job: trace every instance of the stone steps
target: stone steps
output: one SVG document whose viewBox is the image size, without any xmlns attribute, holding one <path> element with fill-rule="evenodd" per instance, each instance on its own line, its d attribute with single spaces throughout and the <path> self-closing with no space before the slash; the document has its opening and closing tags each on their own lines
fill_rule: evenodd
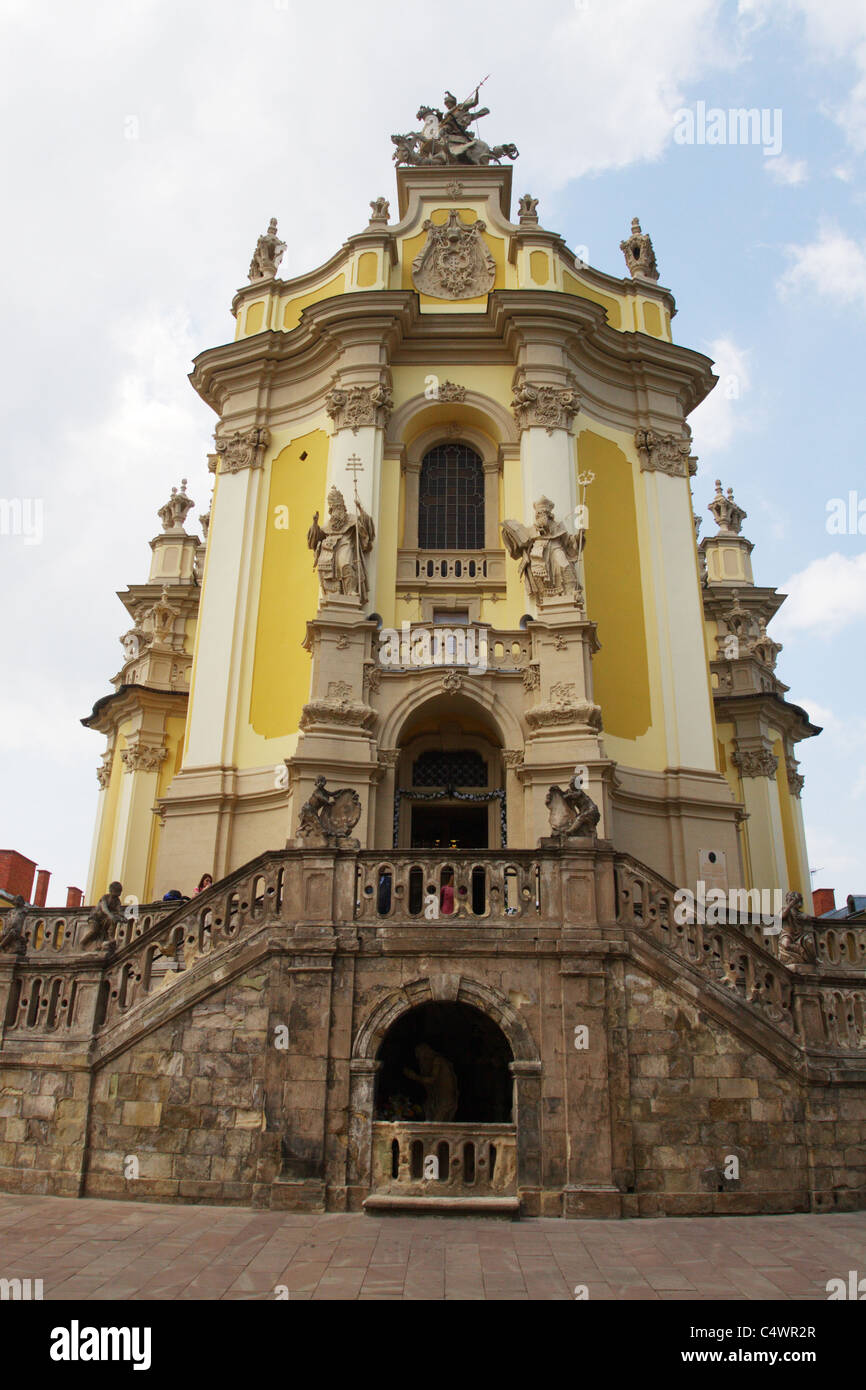
<svg viewBox="0 0 866 1390">
<path fill-rule="evenodd" d="M 375 1193 L 366 1198 L 363 1203 L 363 1209 L 368 1214 L 403 1214 L 453 1216 L 457 1215 L 498 1217 L 504 1219 L 518 1220 L 520 1213 L 520 1202 L 517 1196 L 503 1197 L 407 1196 L 391 1193 Z"/>
</svg>

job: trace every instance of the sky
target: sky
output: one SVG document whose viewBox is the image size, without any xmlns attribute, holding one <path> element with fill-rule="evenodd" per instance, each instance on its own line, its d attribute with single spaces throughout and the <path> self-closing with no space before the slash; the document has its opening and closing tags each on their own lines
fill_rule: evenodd
<svg viewBox="0 0 866 1390">
<path fill-rule="evenodd" d="M 518 144 L 514 191 L 538 197 L 540 221 L 600 271 L 626 273 L 619 246 L 636 214 L 653 239 L 662 281 L 676 296 L 675 340 L 712 356 L 721 385 L 690 417 L 700 469 L 693 481 L 696 509 L 704 515 L 718 476 L 746 510 L 756 580 L 790 596 L 769 630 L 784 645 L 776 672 L 824 733 L 799 745 L 812 885 L 836 888 L 837 901 L 866 890 L 866 641 L 866 520 L 862 364 L 866 274 L 862 243 L 866 149 L 866 6 L 854 0 L 541 0 L 534 3 L 298 3 L 294 0 L 80 0 L 80 4 L 0 0 L 0 139 L 4 193 L 0 235 L 3 293 L 0 500 L 21 502 L 21 525 L 7 508 L 0 530 L 3 671 L 0 685 L 0 841 L 53 871 L 48 903 L 64 903 L 66 885 L 85 886 L 104 738 L 79 724 L 119 670 L 127 616 L 115 592 L 146 578 L 159 507 L 183 476 L 199 511 L 207 510 L 214 417 L 186 380 L 195 354 L 234 337 L 230 303 L 271 215 L 288 247 L 279 274 L 294 277 L 322 263 L 369 219 L 369 200 L 383 194 L 396 204 L 390 132 L 414 129 L 418 104 L 440 105 L 446 87 L 463 97 L 484 76 L 485 138 Z M 765 139 L 709 142 L 720 126 L 711 113 L 741 108 L 763 112 Z"/>
</svg>

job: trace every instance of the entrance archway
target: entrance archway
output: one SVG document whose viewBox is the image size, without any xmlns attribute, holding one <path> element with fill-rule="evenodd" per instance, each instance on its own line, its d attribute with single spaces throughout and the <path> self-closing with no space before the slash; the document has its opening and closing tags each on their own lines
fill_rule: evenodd
<svg viewBox="0 0 866 1390">
<path fill-rule="evenodd" d="M 437 1000 L 423 1003 L 403 1014 L 392 1024 L 379 1048 L 375 1111 L 376 1120 L 414 1120 L 445 1119 L 460 1124 L 507 1124 L 512 1121 L 513 1107 L 512 1050 L 501 1028 L 477 1007 L 463 1003 Z M 416 1078 L 425 1071 L 434 1078 L 427 1086 Z M 439 1115 L 435 1114 L 438 1099 Z"/>
<path fill-rule="evenodd" d="M 488 712 L 466 696 L 436 696 L 410 715 L 400 732 L 398 743 L 400 752 L 395 783 L 394 828 L 393 847 L 440 850 L 501 848 L 507 844 L 507 820 L 505 800 L 505 771 L 502 738 Z"/>
</svg>

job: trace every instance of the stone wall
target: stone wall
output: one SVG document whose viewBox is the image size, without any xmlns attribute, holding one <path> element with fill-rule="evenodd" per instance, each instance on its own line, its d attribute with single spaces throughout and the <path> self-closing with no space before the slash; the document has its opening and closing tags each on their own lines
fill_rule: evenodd
<svg viewBox="0 0 866 1390">
<path fill-rule="evenodd" d="M 292 916 L 292 900 L 270 871 L 222 890 L 226 901 L 182 908 L 168 937 L 163 920 L 99 960 L 75 947 L 58 951 L 50 970 L 76 983 L 49 996 L 52 1025 L 37 1017 L 34 978 L 48 975 L 26 952 L 0 960 L 0 1020 L 0 1189 L 302 1208 L 359 1209 L 371 1189 L 375 1084 L 381 1048 L 390 1028 L 412 1008 L 431 1001 L 470 1005 L 498 1026 L 511 1049 L 518 1191 L 525 1215 L 608 1216 L 846 1209 L 866 1205 L 866 1054 L 862 1030 L 862 973 L 829 965 L 789 971 L 741 931 L 675 930 L 646 891 L 641 916 L 604 917 L 589 894 L 560 891 L 553 875 L 540 908 L 513 920 L 413 922 L 404 918 L 351 920 L 358 893 L 349 856 L 330 882 L 322 855 L 320 888 L 305 921 Z M 187 967 L 176 972 L 154 955 L 158 932 L 167 951 L 182 941 Z M 579 902 L 583 920 L 571 920 L 568 902 Z"/>
</svg>

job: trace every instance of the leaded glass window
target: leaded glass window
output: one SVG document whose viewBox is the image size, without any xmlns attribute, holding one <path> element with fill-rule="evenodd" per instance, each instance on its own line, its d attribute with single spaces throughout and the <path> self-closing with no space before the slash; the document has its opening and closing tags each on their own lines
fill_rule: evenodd
<svg viewBox="0 0 866 1390">
<path fill-rule="evenodd" d="M 478 550 L 484 548 L 484 481 L 482 460 L 474 451 L 462 443 L 440 445 L 428 452 L 422 461 L 419 496 L 419 549 L 457 549 Z"/>
</svg>

